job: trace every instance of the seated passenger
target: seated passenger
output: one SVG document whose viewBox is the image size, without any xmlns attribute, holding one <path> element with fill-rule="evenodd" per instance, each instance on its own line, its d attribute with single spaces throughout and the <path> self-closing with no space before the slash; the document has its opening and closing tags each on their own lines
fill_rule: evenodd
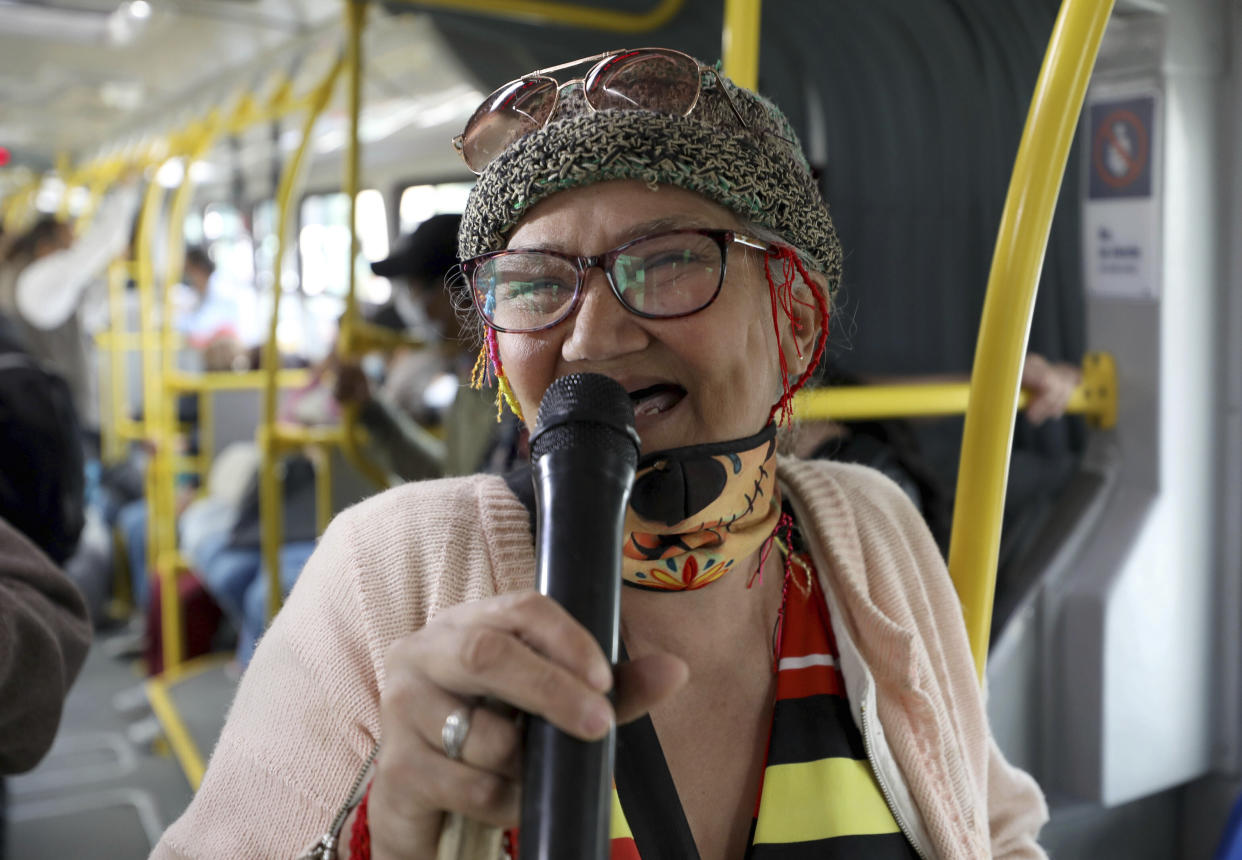
<svg viewBox="0 0 1242 860">
<path fill-rule="evenodd" d="M 951 480 L 934 467 L 922 451 L 914 420 L 892 418 L 876 420 L 800 422 L 791 441 L 791 451 L 804 459 L 822 458 L 862 464 L 881 471 L 901 487 L 922 514 L 943 554 L 947 557 L 950 537 L 955 487 Z M 1063 416 L 1074 391 L 1081 381 L 1081 371 L 1072 365 L 1050 362 L 1037 353 L 1028 353 L 1023 366 L 1020 384 L 1030 397 L 1023 412 L 1030 425 L 1035 426 Z M 874 378 L 865 382 L 859 377 L 836 370 L 825 361 L 817 384 L 835 386 L 896 383 L 892 379 Z M 926 383 L 944 380 L 925 378 L 901 379 L 901 383 Z M 1002 538 L 1002 557 L 1007 544 Z"/>
<path fill-rule="evenodd" d="M 257 447 L 250 443 L 236 443 L 222 451 L 213 464 L 208 496 L 194 502 L 180 518 L 180 542 L 198 577 L 232 623 L 238 635 L 236 658 L 241 667 L 247 665 L 267 624 L 267 599 L 269 583 L 261 552 L 258 471 L 260 463 Z M 289 456 L 280 464 L 284 519 L 280 552 L 280 578 L 283 595 L 290 591 L 315 545 L 316 523 L 314 469 L 304 456 Z"/>
<path fill-rule="evenodd" d="M 672 797 L 652 810 L 655 793 L 618 775 L 615 833 L 639 816 L 687 833 L 695 844 L 677 856 L 742 857 L 751 850 L 914 858 L 1041 857 L 1035 836 L 1047 813 L 1036 783 L 1006 763 L 991 736 L 956 594 L 931 536 L 905 494 L 875 470 L 775 456 L 777 425 L 821 355 L 832 294 L 840 282 L 843 251 L 790 124 L 772 104 L 681 53 L 649 49 L 605 56 L 582 83 L 562 89 L 533 77 L 514 99 L 486 101 L 464 130 L 463 153 L 480 175 L 463 215 L 459 246 L 501 395 L 514 411 L 532 420 L 551 381 L 575 371 L 608 374 L 630 391 L 642 445 L 638 481 L 651 490 L 632 499 L 624 527 L 632 546 L 660 546 L 660 561 L 624 552 L 621 638 L 631 660 L 612 668 L 590 634 L 555 603 L 534 593 L 535 557 L 527 510 L 500 476 L 406 484 L 351 508 L 329 528 L 244 678 L 200 790 L 157 847 L 155 857 L 291 856 L 344 819 L 337 856 L 354 856 L 351 841 L 377 858 L 433 858 L 446 811 L 511 829 L 519 816 L 522 735 L 512 705 L 587 740 L 648 713 L 656 738 L 651 761 L 671 774 Z M 656 849 L 618 837 L 613 856 L 654 856 Z M 344 813 L 354 781 L 369 786 L 355 810 Z"/>
<path fill-rule="evenodd" d="M 235 342 L 238 336 L 238 306 L 222 283 L 213 261 L 203 247 L 194 246 L 186 250 L 183 279 L 189 289 L 185 300 L 186 306 L 180 309 L 176 319 L 176 328 L 185 337 L 191 347 L 209 357 L 211 344 L 222 337 Z M 214 367 L 209 365 L 206 369 L 215 371 L 230 369 L 217 360 Z M 239 345 L 236 352 L 242 352 Z"/>
<path fill-rule="evenodd" d="M 493 399 L 469 386 L 475 358 L 476 327 L 456 312 L 452 282 L 457 270 L 456 246 L 460 215 L 433 215 L 399 243 L 391 256 L 372 265 L 373 272 L 393 281 L 393 305 L 406 327 L 429 340 L 426 349 L 395 354 L 382 388 L 373 394 L 360 366 L 346 363 L 337 366 L 336 396 L 341 403 L 359 405 L 359 419 L 372 439 L 371 451 L 389 472 L 407 480 L 506 470 L 512 465 L 516 425 L 510 420 L 497 429 Z M 436 437 L 422 425 L 438 425 L 443 432 Z"/>
</svg>

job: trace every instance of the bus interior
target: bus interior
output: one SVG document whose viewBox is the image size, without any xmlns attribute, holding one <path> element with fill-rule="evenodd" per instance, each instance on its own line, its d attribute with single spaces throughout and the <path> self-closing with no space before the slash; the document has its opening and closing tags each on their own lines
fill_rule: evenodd
<svg viewBox="0 0 1242 860">
<path fill-rule="evenodd" d="M 252 496 L 256 588 L 246 593 L 270 622 L 295 582 L 301 560 L 334 514 L 400 480 L 372 452 L 355 410 L 332 402 L 330 378 L 348 360 L 379 385 L 392 358 L 435 349 L 442 332 L 404 296 L 405 286 L 371 271 L 430 217 L 462 212 L 475 177 L 449 143 L 490 90 L 531 70 L 622 46 L 664 45 L 714 63 L 785 108 L 817 175 L 845 250 L 845 278 L 835 302 L 821 384 L 799 395 L 797 423 L 844 422 L 884 450 L 848 456 L 911 473 L 960 591 L 996 737 L 1007 758 L 1039 781 L 1052 811 L 1040 841 L 1053 858 L 1242 858 L 1242 384 L 1242 215 L 1242 0 L 465 0 L 0 0 L 0 249 L 45 218 L 60 218 L 81 239 L 124 210 L 124 242 L 91 275 L 97 313 L 90 330 L 95 457 L 74 578 L 92 611 L 96 636 L 49 753 L 31 772 L 6 777 L 4 858 L 144 858 L 197 790 L 241 673 L 237 650 L 249 636 L 201 587 L 182 512 L 219 490 Z M 1023 417 L 1017 376 L 1028 353 L 1077 370 L 1066 416 L 1037 424 Z M 223 359 L 181 326 L 193 255 L 205 252 L 226 337 Z M 456 379 L 428 383 L 414 417 L 435 438 Z"/>
</svg>

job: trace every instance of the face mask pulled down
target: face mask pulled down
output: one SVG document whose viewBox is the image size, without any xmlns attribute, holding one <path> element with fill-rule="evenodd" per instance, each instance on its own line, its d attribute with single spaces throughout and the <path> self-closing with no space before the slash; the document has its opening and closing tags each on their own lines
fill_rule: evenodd
<svg viewBox="0 0 1242 860">
<path fill-rule="evenodd" d="M 781 509 L 776 482 L 776 427 L 771 423 L 756 435 L 737 440 L 684 447 L 650 454 L 640 459 L 625 522 L 626 536 L 622 561 L 622 578 L 627 585 L 648 590 L 679 591 L 699 589 L 719 579 L 737 563 L 750 557 L 769 539 L 778 522 Z"/>
</svg>

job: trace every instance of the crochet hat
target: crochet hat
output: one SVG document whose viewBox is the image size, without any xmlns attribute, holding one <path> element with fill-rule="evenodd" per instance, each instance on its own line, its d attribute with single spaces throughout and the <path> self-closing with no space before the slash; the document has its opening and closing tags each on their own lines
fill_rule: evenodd
<svg viewBox="0 0 1242 860">
<path fill-rule="evenodd" d="M 700 100 L 687 117 L 642 110 L 591 110 L 579 85 L 565 88 L 548 123 L 511 144 L 486 167 L 469 197 L 461 224 L 458 252 L 462 260 L 505 247 L 509 234 L 530 207 L 559 191 L 610 180 L 631 179 L 651 184 L 664 183 L 698 193 L 736 213 L 743 221 L 768 228 L 799 250 L 807 266 L 827 276 L 830 296 L 840 282 L 842 252 L 833 224 L 791 125 L 781 111 L 765 98 L 712 74 L 703 73 Z M 740 124 L 720 86 L 722 81 L 748 128 Z"/>
</svg>

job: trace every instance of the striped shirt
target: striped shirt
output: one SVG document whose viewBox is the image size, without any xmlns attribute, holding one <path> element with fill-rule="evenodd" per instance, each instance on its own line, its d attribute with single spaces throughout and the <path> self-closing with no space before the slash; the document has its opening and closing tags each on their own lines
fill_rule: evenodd
<svg viewBox="0 0 1242 860">
<path fill-rule="evenodd" d="M 838 651 L 827 606 L 809 557 L 798 552 L 787 589 L 777 655 L 777 688 L 765 766 L 759 789 L 746 860 L 917 860 L 917 855 L 896 822 L 871 769 L 861 734 L 852 718 L 841 674 L 837 665 Z M 697 857 L 680 809 L 669 809 L 678 800 L 658 791 L 637 790 L 628 795 L 631 815 L 640 815 L 647 821 L 647 857 L 641 851 L 620 798 L 627 793 L 614 785 L 612 795 L 611 860 L 653 860 L 652 856 L 683 858 Z M 640 756 L 649 759 L 639 770 L 667 774 L 653 731 L 649 743 L 638 748 Z M 651 819 L 673 820 L 666 833 L 682 837 L 683 847 L 672 846 L 660 823 L 652 828 Z M 619 742 L 617 779 L 621 779 L 621 756 L 625 754 Z"/>
</svg>

